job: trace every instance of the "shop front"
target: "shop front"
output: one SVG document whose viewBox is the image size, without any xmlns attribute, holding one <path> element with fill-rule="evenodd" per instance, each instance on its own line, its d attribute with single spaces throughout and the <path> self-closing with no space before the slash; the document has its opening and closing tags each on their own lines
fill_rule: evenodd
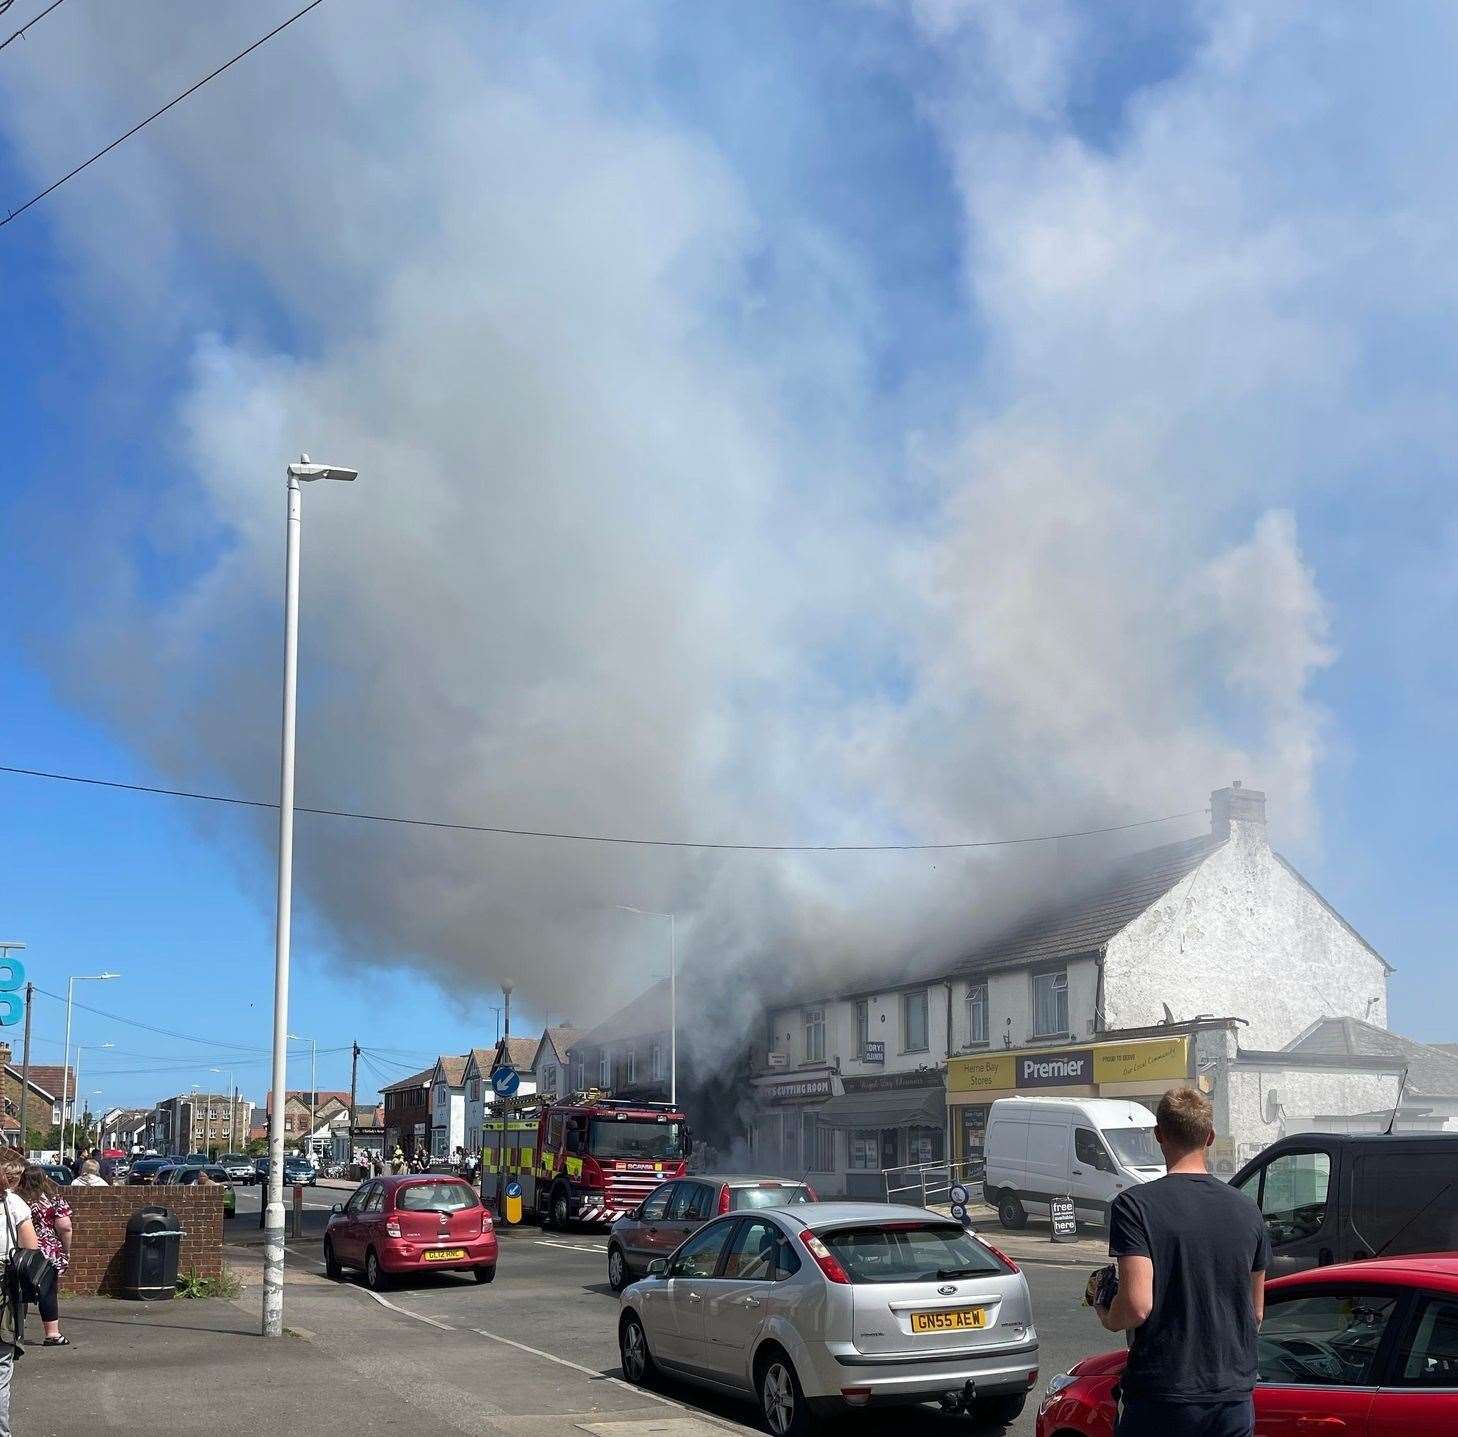
<svg viewBox="0 0 1458 1437">
<path fill-rule="evenodd" d="M 817 1114 L 832 1096 L 832 1076 L 828 1068 L 823 1071 L 757 1080 L 753 1085 L 755 1113 L 747 1132 L 753 1166 L 764 1174 L 799 1178 L 833 1166 L 833 1152 L 817 1121 Z"/>
<path fill-rule="evenodd" d="M 832 1138 L 837 1164 L 837 1189 L 852 1197 L 879 1197 L 884 1194 L 883 1171 L 940 1162 L 945 1158 L 946 1102 L 942 1073 L 937 1069 L 922 1069 L 916 1071 L 843 1078 L 843 1090 L 817 1111 L 817 1121 Z"/>
<path fill-rule="evenodd" d="M 1164 1091 L 1192 1079 L 1193 1046 L 1188 1035 L 1103 1041 L 1089 1044 L 991 1052 L 951 1058 L 947 1070 L 947 1101 L 955 1161 L 981 1160 L 990 1105 L 999 1098 L 1022 1096 L 1103 1097 L 1132 1099 L 1154 1109 Z"/>
</svg>

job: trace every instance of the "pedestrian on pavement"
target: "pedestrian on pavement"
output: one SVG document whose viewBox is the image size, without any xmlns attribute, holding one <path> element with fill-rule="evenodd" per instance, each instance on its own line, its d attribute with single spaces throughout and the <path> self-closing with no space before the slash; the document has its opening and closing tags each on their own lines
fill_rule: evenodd
<svg viewBox="0 0 1458 1437">
<path fill-rule="evenodd" d="M 39 1165 L 31 1164 L 25 1167 L 16 1187 L 16 1192 L 29 1206 L 40 1249 L 56 1268 L 58 1278 L 68 1267 L 73 1235 L 72 1210 L 61 1189 Z M 49 1288 L 38 1305 L 45 1335 L 42 1346 L 53 1347 L 69 1345 L 69 1340 L 59 1332 L 58 1283 Z"/>
<path fill-rule="evenodd" d="M 70 1185 L 78 1187 L 93 1187 L 108 1186 L 106 1180 L 101 1176 L 99 1163 L 93 1158 L 87 1158 L 80 1163 L 78 1172 Z"/>
<path fill-rule="evenodd" d="M 1117 1265 L 1117 1290 L 1110 1303 L 1095 1308 L 1106 1330 L 1133 1333 L 1122 1384 L 1123 1404 L 1116 1437 L 1252 1437 L 1254 1429 L 1253 1389 L 1257 1380 L 1256 1336 L 1264 1311 L 1264 1280 L 1271 1249 L 1259 1207 L 1246 1195 L 1207 1172 L 1206 1154 L 1214 1138 L 1212 1104 L 1199 1090 L 1187 1087 L 1166 1092 L 1157 1109 L 1155 1138 L 1165 1157 L 1167 1176 L 1121 1192 L 1110 1207 L 1109 1250 Z"/>
<path fill-rule="evenodd" d="M 4 1250 L 6 1263 L 14 1249 L 39 1249 L 39 1243 L 28 1204 L 14 1191 L 26 1166 L 25 1158 L 17 1151 L 7 1150 L 0 1154 L 0 1203 L 4 1210 Z M 0 1437 L 11 1437 L 10 1410 L 10 1395 L 15 1359 L 20 1350 L 19 1341 L 22 1314 L 13 1300 L 13 1284 L 8 1280 L 0 1280 Z"/>
<path fill-rule="evenodd" d="M 407 1166 L 402 1148 L 397 1144 L 393 1152 L 391 1160 L 391 1172 L 397 1174 L 402 1174 L 406 1172 Z"/>
</svg>

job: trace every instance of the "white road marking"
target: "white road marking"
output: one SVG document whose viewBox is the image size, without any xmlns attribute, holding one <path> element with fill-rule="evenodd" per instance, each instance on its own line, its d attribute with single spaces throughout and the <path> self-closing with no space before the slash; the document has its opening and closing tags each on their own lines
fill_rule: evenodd
<svg viewBox="0 0 1458 1437">
<path fill-rule="evenodd" d="M 372 1290 L 362 1287 L 355 1287 L 351 1284 L 352 1288 L 371 1298 L 383 1306 L 399 1314 L 416 1320 L 440 1330 L 450 1332 L 460 1330 L 442 1321 L 400 1307 Z"/>
<path fill-rule="evenodd" d="M 606 1246 L 591 1246 L 583 1244 L 574 1244 L 542 1239 L 536 1239 L 533 1244 L 568 1250 L 604 1254 L 607 1250 Z"/>
</svg>

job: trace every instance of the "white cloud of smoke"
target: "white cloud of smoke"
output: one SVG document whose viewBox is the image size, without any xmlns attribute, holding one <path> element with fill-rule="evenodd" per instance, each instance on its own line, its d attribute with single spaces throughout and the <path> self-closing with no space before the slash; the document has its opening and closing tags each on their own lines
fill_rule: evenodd
<svg viewBox="0 0 1458 1437">
<path fill-rule="evenodd" d="M 887 402 L 871 351 L 898 318 L 835 226 L 757 182 L 733 145 L 654 88 L 667 17 L 645 10 L 506 21 L 463 8 L 325 7 L 51 203 L 78 324 L 113 361 L 130 350 L 191 356 L 152 422 L 176 426 L 157 512 L 93 493 L 110 520 L 85 540 L 87 602 L 70 610 L 52 667 L 167 776 L 267 794 L 274 770 L 283 463 L 300 448 L 362 469 L 354 489 L 306 493 L 301 801 L 518 826 L 710 839 L 852 841 L 998 836 L 1135 819 L 1194 806 L 1234 775 L 1265 785 L 1287 824 L 1305 823 L 1324 727 L 1310 685 L 1332 656 L 1327 614 L 1292 518 L 1341 447 L 1377 444 L 1384 424 L 1331 425 L 1355 401 L 1372 241 L 1397 223 L 1385 207 L 1333 245 L 1330 187 L 1291 178 L 1330 146 L 1326 108 L 1357 75 L 1292 75 L 1296 21 L 1216 7 L 1176 75 L 1131 92 L 1124 115 L 1097 143 L 1069 115 L 1086 15 L 1071 7 L 917 6 L 901 36 L 965 226 L 960 274 L 977 361 L 929 383 L 955 399 L 941 428 L 872 441 Z M 676 910 L 691 962 L 834 965 L 964 943 L 994 892 L 1039 869 L 1023 857 L 773 859 L 474 838 L 312 820 L 300 830 L 299 888 L 321 937 L 350 961 L 404 962 L 482 988 L 509 975 L 532 1003 L 585 1018 L 656 971 L 659 936 L 614 904 Z M 234 39 L 175 3 L 93 12 L 7 77 L 7 133 L 41 178 Z M 260 902 L 269 891 L 262 823 L 250 836 Z M 716 54 L 726 87 L 757 57 Z M 60 554 L 83 542 L 55 511 Z M 1434 243 L 1409 211 L 1409 246 Z"/>
</svg>

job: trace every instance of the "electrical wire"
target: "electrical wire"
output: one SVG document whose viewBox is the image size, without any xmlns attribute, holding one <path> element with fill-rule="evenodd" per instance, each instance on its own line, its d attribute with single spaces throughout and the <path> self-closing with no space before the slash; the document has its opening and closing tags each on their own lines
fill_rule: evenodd
<svg viewBox="0 0 1458 1437">
<path fill-rule="evenodd" d="M 0 227 L 4 227 L 151 123 L 271 39 L 324 1 L 311 0 L 303 8 L 144 119 L 79 165 L 58 179 L 0 220 Z"/>
<path fill-rule="evenodd" d="M 229 1051 L 256 1054 L 265 1054 L 267 1050 L 256 1046 L 231 1043 L 221 1040 L 182 1033 L 132 1019 L 103 1010 L 73 999 L 71 1003 L 74 1007 L 124 1024 L 178 1040 L 198 1043 Z M 64 996 L 50 992 L 36 985 L 33 992 L 65 1004 L 67 1000 Z"/>
<path fill-rule="evenodd" d="M 440 830 L 537 839 L 647 847 L 719 851 L 813 853 L 934 852 L 1028 845 L 1123 832 L 1201 815 L 1203 808 L 1148 819 L 1069 832 L 1010 838 L 926 843 L 846 844 L 740 843 L 637 837 L 516 828 L 296 805 L 295 813 Z M 276 811 L 276 802 L 127 782 L 0 764 L 0 773 L 116 790 Z"/>
<path fill-rule="evenodd" d="M 1 51 L 15 40 L 21 38 L 31 28 L 60 5 L 64 0 L 53 0 L 53 3 L 0 43 Z M 13 0 L 7 0 L 4 4 L 0 6 L 0 15 L 8 10 Z"/>
</svg>

